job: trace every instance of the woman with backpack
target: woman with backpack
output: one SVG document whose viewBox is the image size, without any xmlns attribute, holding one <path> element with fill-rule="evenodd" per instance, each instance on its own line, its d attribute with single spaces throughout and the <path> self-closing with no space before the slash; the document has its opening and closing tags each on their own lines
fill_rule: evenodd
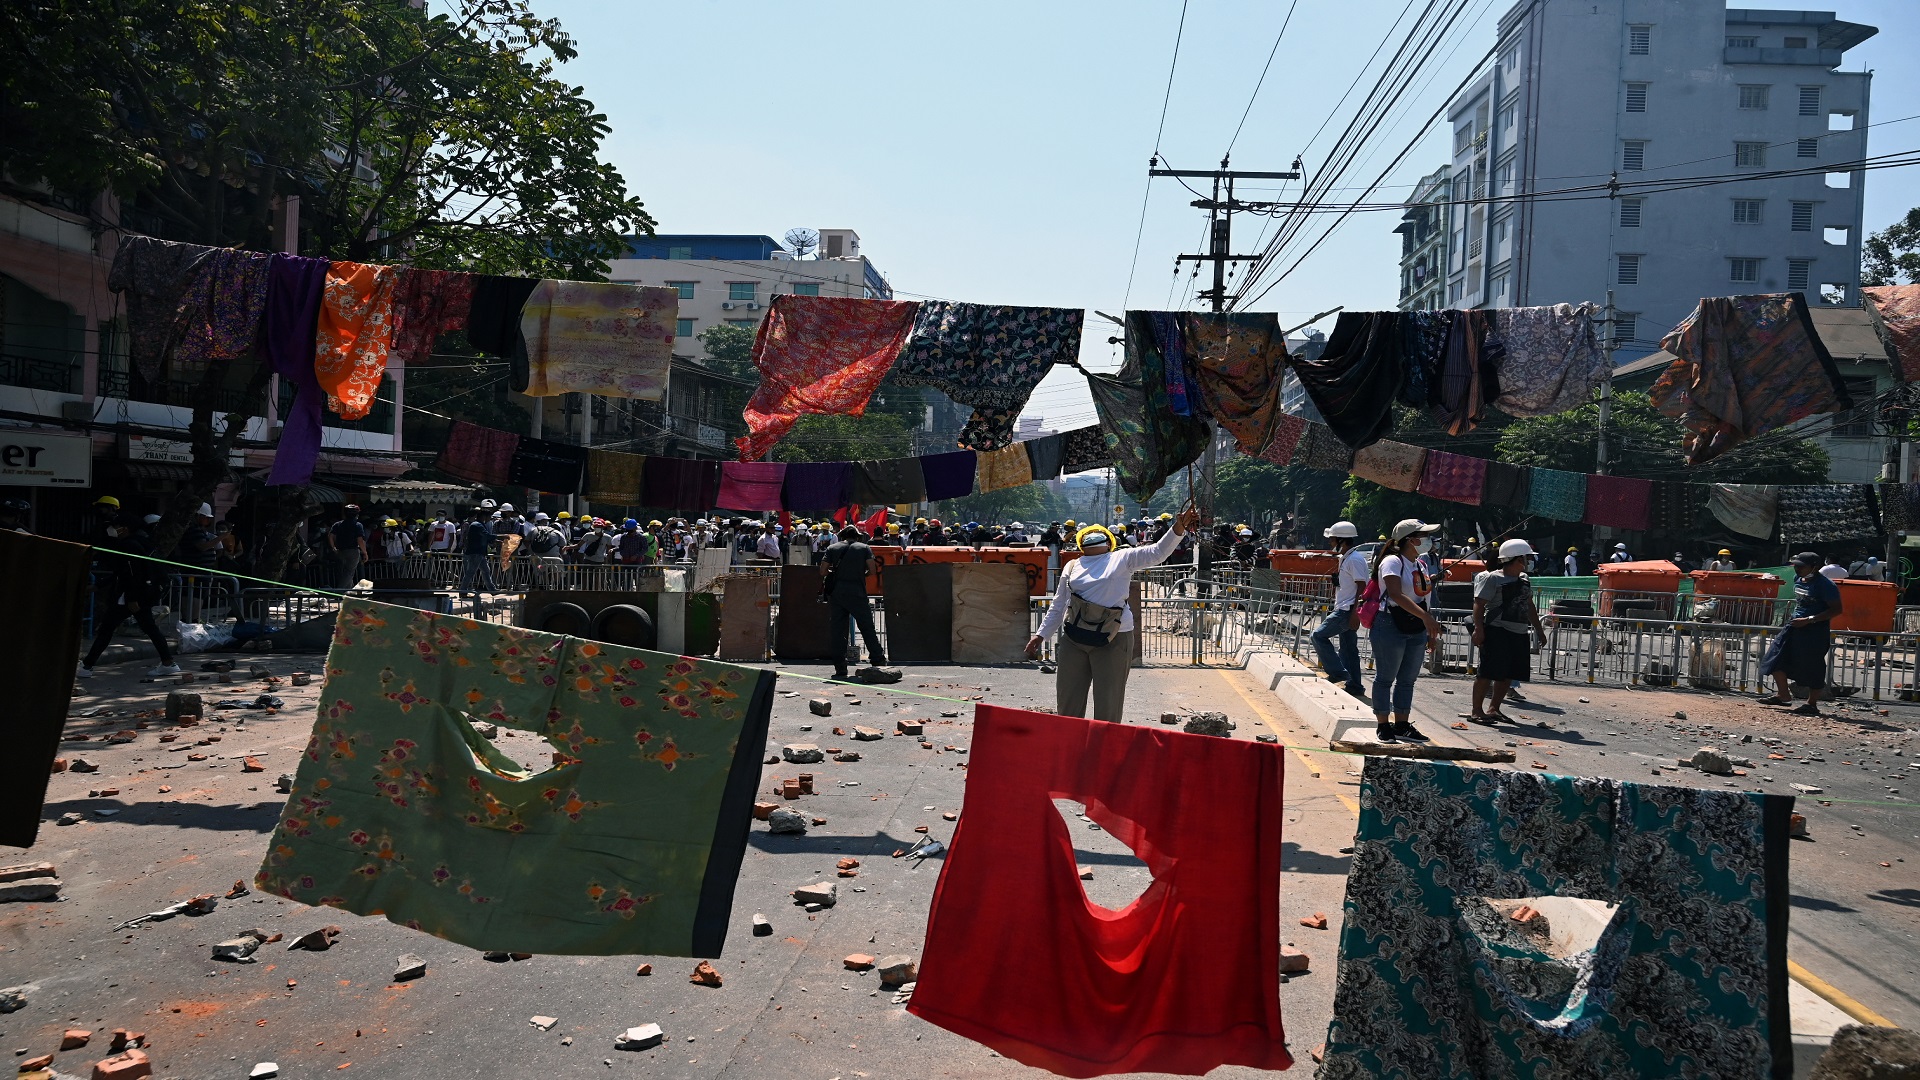
<svg viewBox="0 0 1920 1080">
<path fill-rule="evenodd" d="M 1410 724 L 1414 684 L 1428 648 L 1438 646 L 1442 629 L 1428 607 L 1433 580 L 1419 557 L 1431 549 L 1432 537 L 1442 526 L 1404 518 L 1392 528 L 1390 542 L 1376 551 L 1369 585 L 1361 603 L 1361 622 L 1368 625 L 1376 672 L 1372 691 L 1379 743 L 1430 741 Z"/>
<path fill-rule="evenodd" d="M 1058 590 L 1038 630 L 1027 643 L 1026 654 L 1037 659 L 1043 642 L 1057 633 L 1057 714 L 1084 717 L 1090 690 L 1096 719 L 1118 723 L 1122 717 L 1126 684 L 1134 651 L 1134 615 L 1128 602 L 1133 574 L 1167 560 L 1199 518 L 1195 510 L 1187 510 L 1173 520 L 1172 527 L 1155 542 L 1119 551 L 1115 534 L 1104 525 L 1087 525 L 1075 535 L 1081 555 L 1062 570 Z"/>
</svg>

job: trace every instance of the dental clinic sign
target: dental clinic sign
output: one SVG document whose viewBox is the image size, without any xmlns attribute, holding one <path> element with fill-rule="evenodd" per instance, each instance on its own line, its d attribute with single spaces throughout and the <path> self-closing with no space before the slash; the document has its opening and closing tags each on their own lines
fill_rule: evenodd
<svg viewBox="0 0 1920 1080">
<path fill-rule="evenodd" d="M 92 482 L 92 442 L 87 436 L 45 433 L 20 429 L 0 429 L 0 486 L 90 487 Z"/>
</svg>

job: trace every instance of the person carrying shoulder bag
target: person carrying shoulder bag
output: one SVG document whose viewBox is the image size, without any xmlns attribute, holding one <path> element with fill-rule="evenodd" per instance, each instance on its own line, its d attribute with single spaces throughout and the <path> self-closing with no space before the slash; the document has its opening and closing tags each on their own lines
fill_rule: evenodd
<svg viewBox="0 0 1920 1080">
<path fill-rule="evenodd" d="M 1059 588 L 1039 628 L 1026 645 L 1027 656 L 1037 658 L 1044 640 L 1057 636 L 1057 714 L 1084 717 L 1090 691 L 1096 719 L 1117 723 L 1122 718 L 1126 684 L 1134 651 L 1135 620 L 1128 601 L 1133 574 L 1162 562 L 1176 550 L 1186 532 L 1198 523 L 1198 512 L 1188 509 L 1175 519 L 1171 528 L 1152 544 L 1116 551 L 1116 538 L 1104 525 L 1088 525 L 1075 535 L 1081 554 L 1061 572 Z"/>
<path fill-rule="evenodd" d="M 1377 584 L 1379 611 L 1371 618 L 1370 637 L 1376 669 L 1372 698 L 1377 724 L 1377 740 L 1382 743 L 1429 741 L 1427 737 L 1410 724 L 1414 684 L 1428 648 L 1438 648 L 1442 630 L 1428 606 L 1433 580 L 1419 556 L 1431 549 L 1431 537 L 1441 526 L 1403 518 L 1391 530 L 1391 542 L 1377 550 L 1372 575 Z"/>
</svg>

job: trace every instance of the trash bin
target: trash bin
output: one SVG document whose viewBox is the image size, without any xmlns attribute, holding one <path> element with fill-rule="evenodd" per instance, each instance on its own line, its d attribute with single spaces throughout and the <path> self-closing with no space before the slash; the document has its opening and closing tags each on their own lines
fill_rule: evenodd
<svg viewBox="0 0 1920 1080">
<path fill-rule="evenodd" d="M 1313 576 L 1324 579 L 1338 571 L 1339 556 L 1332 552 L 1305 550 L 1272 550 L 1268 556 L 1269 564 L 1272 569 L 1283 574 Z"/>
<path fill-rule="evenodd" d="M 1841 580 L 1836 582 L 1840 590 L 1843 614 L 1833 619 L 1831 625 L 1834 630 L 1884 633 L 1893 631 L 1899 588 L 1895 583 L 1885 582 Z"/>
<path fill-rule="evenodd" d="M 1769 573 L 1701 570 L 1691 572 L 1696 600 L 1711 597 L 1717 601 L 1715 621 L 1736 625 L 1769 626 L 1775 622 L 1775 608 L 1784 583 L 1781 578 Z"/>
<path fill-rule="evenodd" d="M 1675 610 L 1681 570 L 1669 560 L 1655 560 L 1605 564 L 1598 569 L 1600 615 L 1605 616 L 1617 614 L 1651 618 L 1671 618 Z"/>
<path fill-rule="evenodd" d="M 1457 559 L 1459 560 L 1442 560 L 1445 569 L 1444 580 L 1448 582 L 1473 582 L 1477 574 L 1488 568 L 1486 562 L 1482 560 Z"/>
</svg>

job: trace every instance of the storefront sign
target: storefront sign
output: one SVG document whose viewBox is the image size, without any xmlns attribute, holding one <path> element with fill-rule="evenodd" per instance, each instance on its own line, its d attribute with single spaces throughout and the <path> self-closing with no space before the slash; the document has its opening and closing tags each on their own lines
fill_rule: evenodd
<svg viewBox="0 0 1920 1080">
<path fill-rule="evenodd" d="M 171 463 L 191 465 L 194 461 L 192 448 L 189 442 L 140 436 L 128 436 L 126 440 L 126 459 L 130 461 Z M 245 465 L 245 451 L 236 449 L 229 452 L 229 464 L 235 466 Z"/>
<path fill-rule="evenodd" d="M 92 485 L 92 442 L 87 436 L 45 433 L 21 429 L 0 429 L 0 485 L 86 488 Z"/>
</svg>

